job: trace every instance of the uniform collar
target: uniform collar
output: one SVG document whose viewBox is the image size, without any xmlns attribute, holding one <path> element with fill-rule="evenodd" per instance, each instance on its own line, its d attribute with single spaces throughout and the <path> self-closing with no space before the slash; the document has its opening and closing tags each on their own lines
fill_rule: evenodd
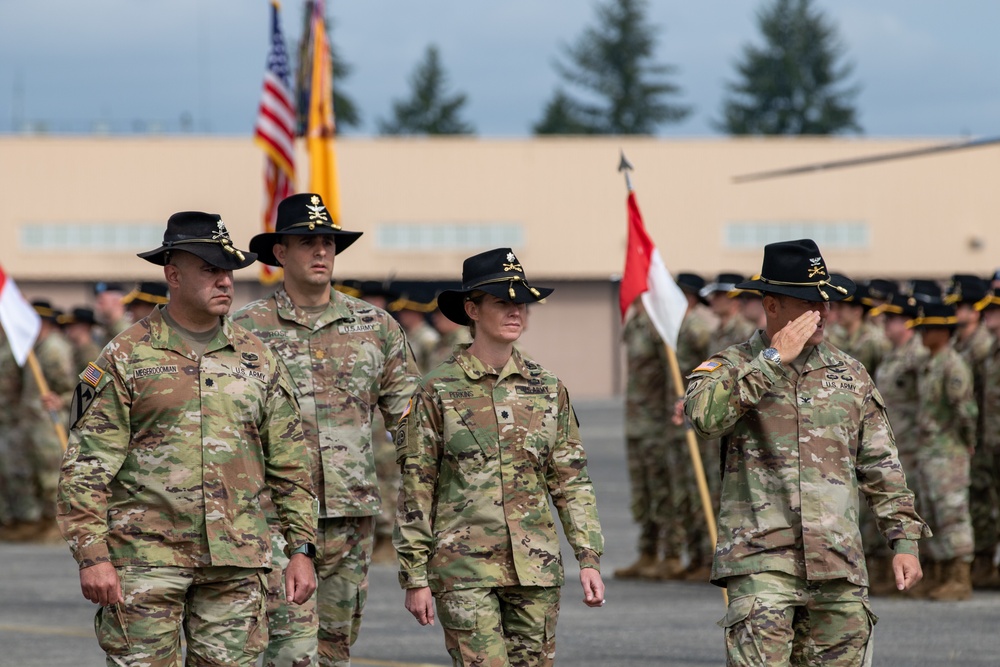
<svg viewBox="0 0 1000 667">
<path fill-rule="evenodd" d="M 162 313 L 166 305 L 157 305 L 147 318 L 150 332 L 150 345 L 156 349 L 168 349 L 183 355 L 190 357 L 191 350 L 180 334 L 169 326 L 165 320 Z M 221 317 L 221 327 L 205 349 L 205 354 L 227 347 L 235 347 L 233 325 L 228 317 Z"/>
<path fill-rule="evenodd" d="M 484 363 L 477 357 L 468 351 L 470 344 L 459 345 L 459 352 L 456 356 L 456 361 L 466 374 L 469 379 L 477 380 L 489 375 L 496 376 L 498 381 L 502 380 L 511 375 L 518 375 L 527 378 L 529 373 L 523 358 L 515 347 L 510 357 L 503 368 L 498 373 Z"/>
<path fill-rule="evenodd" d="M 331 287 L 331 298 L 326 311 L 321 314 L 313 323 L 304 311 L 296 306 L 282 285 L 274 294 L 278 314 L 281 319 L 292 321 L 304 327 L 318 329 L 330 323 L 342 320 L 354 320 L 354 312 L 349 303 L 347 297 Z"/>
</svg>

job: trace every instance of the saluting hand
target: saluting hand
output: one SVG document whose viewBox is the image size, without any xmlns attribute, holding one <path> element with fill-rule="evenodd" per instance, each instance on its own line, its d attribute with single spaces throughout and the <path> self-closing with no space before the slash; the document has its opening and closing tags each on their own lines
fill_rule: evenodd
<svg viewBox="0 0 1000 667">
<path fill-rule="evenodd" d="M 781 330 L 774 334 L 771 344 L 778 352 L 783 361 L 791 361 L 799 356 L 809 339 L 816 331 L 820 322 L 820 312 L 810 310 L 785 325 Z"/>
</svg>

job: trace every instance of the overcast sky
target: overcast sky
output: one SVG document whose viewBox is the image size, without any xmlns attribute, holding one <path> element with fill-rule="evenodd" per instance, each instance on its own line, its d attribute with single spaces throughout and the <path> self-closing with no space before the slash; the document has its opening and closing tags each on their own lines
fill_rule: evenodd
<svg viewBox="0 0 1000 667">
<path fill-rule="evenodd" d="M 196 131 L 250 136 L 254 124 L 268 42 L 268 1 L 253 0 L 0 0 L 0 133 L 41 121 L 56 131 L 86 131 L 102 120 L 117 130 L 159 123 L 173 131 L 187 114 Z M 594 0 L 328 0 L 327 14 L 336 22 L 332 38 L 354 71 L 342 84 L 360 107 L 365 125 L 350 134 L 375 134 L 376 119 L 388 117 L 391 101 L 408 95 L 408 78 L 430 42 L 438 45 L 453 91 L 465 92 L 469 99 L 464 116 L 485 137 L 527 137 L 559 79 L 552 66 L 561 46 L 572 42 L 595 21 Z M 863 86 L 857 102 L 866 136 L 918 137 L 991 136 L 1000 134 L 1000 1 L 979 0 L 818 0 L 818 4 L 837 25 L 855 71 L 851 80 Z M 711 120 L 719 117 L 725 82 L 734 79 L 734 63 L 746 42 L 761 43 L 754 16 L 761 3 L 755 0 L 651 0 L 648 15 L 661 32 L 656 59 L 679 68 L 674 80 L 683 90 L 678 100 L 695 108 L 686 122 L 663 127 L 661 136 L 716 136 Z M 282 23 L 291 50 L 302 31 L 302 0 L 284 0 Z"/>
</svg>

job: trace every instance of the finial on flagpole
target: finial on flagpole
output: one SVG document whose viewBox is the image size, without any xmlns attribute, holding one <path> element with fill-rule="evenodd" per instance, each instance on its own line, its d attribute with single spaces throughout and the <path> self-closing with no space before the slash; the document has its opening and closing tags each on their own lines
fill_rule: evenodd
<svg viewBox="0 0 1000 667">
<path fill-rule="evenodd" d="M 633 165 L 628 161 L 624 154 L 623 150 L 620 150 L 620 162 L 617 170 L 624 173 L 624 174 L 628 191 L 632 193 L 633 188 L 629 172 L 634 169 Z"/>
</svg>

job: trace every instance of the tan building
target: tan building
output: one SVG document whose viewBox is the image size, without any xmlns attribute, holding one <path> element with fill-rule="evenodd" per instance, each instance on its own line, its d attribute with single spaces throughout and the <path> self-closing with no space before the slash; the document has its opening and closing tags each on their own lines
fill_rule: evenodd
<svg viewBox="0 0 1000 667">
<path fill-rule="evenodd" d="M 463 258 L 488 247 L 514 246 L 531 280 L 558 288 L 547 305 L 533 309 L 523 347 L 566 380 L 576 397 L 610 396 L 622 387 L 616 278 L 622 271 L 626 241 L 625 185 L 616 168 L 621 148 L 636 167 L 633 179 L 646 224 L 671 271 L 693 270 L 707 276 L 730 270 L 749 274 L 758 271 L 764 242 L 812 236 L 834 270 L 858 277 L 944 277 L 956 271 L 989 275 L 1000 265 L 1000 191 L 988 184 L 1000 166 L 1000 145 L 749 183 L 734 183 L 735 175 L 918 148 L 939 143 L 931 140 L 808 139 L 670 140 L 616 137 L 518 140 L 436 139 L 343 139 L 337 145 L 344 227 L 365 231 L 365 236 L 336 260 L 335 276 L 357 278 L 458 279 Z M 64 308 L 88 301 L 93 281 L 159 279 L 161 270 L 135 257 L 136 252 L 158 246 L 167 216 L 182 209 L 219 212 L 241 248 L 260 229 L 263 155 L 248 138 L 100 137 L 0 136 L 0 232 L 0 263 L 30 297 L 45 295 Z M 239 303 L 266 293 L 252 267 L 237 274 Z"/>
</svg>

